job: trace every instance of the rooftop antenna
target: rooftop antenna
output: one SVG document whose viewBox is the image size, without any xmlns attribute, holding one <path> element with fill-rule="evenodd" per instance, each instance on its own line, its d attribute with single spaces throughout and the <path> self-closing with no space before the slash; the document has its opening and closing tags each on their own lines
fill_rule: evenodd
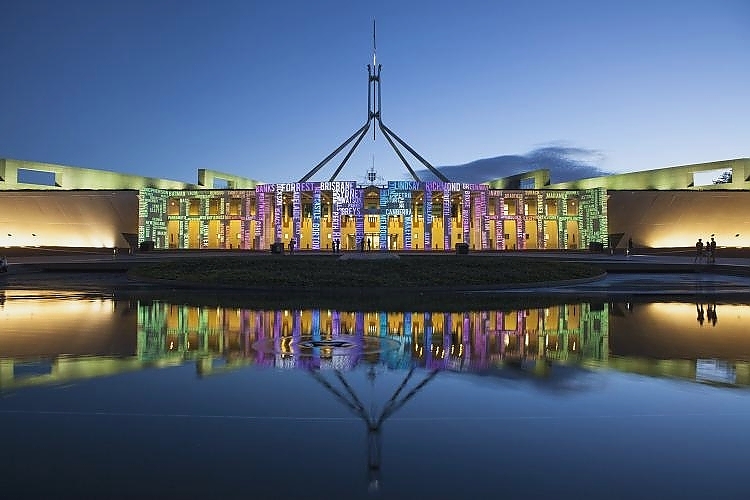
<svg viewBox="0 0 750 500">
<path fill-rule="evenodd" d="M 370 184 L 371 185 L 375 184 L 375 183 L 377 179 L 377 174 L 375 168 L 375 156 L 373 153 L 372 158 L 372 164 L 370 168 L 367 172 L 367 180 Z"/>
</svg>

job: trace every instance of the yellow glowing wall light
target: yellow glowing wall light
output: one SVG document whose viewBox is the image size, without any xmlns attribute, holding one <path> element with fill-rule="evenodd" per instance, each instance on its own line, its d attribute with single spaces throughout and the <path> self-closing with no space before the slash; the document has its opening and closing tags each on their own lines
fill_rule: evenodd
<svg viewBox="0 0 750 500">
<path fill-rule="evenodd" d="M 89 248 L 112 248 L 116 245 L 123 246 L 127 245 L 120 235 L 108 234 L 97 232 L 95 228 L 85 233 L 95 232 L 95 234 L 81 234 L 70 228 L 60 227 L 50 229 L 46 228 L 38 233 L 29 233 L 28 230 L 23 231 L 16 227 L 10 227 L 8 232 L 0 233 L 0 247 L 10 248 L 17 247 L 38 247 L 43 246 Z"/>
<path fill-rule="evenodd" d="M 718 248 L 741 248 L 750 247 L 750 228 L 742 233 L 734 232 L 737 227 L 724 227 L 718 220 L 713 232 L 707 228 L 702 229 L 689 225 L 675 225 L 654 226 L 641 228 L 638 234 L 634 236 L 634 241 L 637 241 L 637 246 L 656 248 L 672 248 L 693 247 L 700 237 L 704 243 L 709 242 L 711 237 L 715 238 Z"/>
</svg>

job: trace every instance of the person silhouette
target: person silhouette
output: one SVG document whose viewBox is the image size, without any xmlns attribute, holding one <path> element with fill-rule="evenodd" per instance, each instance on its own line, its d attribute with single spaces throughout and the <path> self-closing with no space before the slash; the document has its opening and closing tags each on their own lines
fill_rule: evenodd
<svg viewBox="0 0 750 500">
<path fill-rule="evenodd" d="M 707 319 L 711 322 L 712 326 L 716 326 L 717 321 L 716 308 L 716 304 L 709 304 L 706 311 Z"/>
<path fill-rule="evenodd" d="M 696 251 L 696 256 L 695 254 L 694 262 L 696 262 L 700 263 L 701 260 L 703 255 L 703 243 L 701 238 L 699 238 L 695 245 Z"/>
<path fill-rule="evenodd" d="M 704 312 L 703 305 L 701 304 L 696 304 L 697 316 L 697 320 L 700 326 L 702 326 L 704 322 Z"/>
<path fill-rule="evenodd" d="M 371 249 L 371 240 L 369 237 L 367 240 L 367 248 L 369 252 Z"/>
<path fill-rule="evenodd" d="M 712 235 L 709 245 L 710 251 L 711 263 L 715 263 L 716 242 L 713 236 Z"/>
</svg>

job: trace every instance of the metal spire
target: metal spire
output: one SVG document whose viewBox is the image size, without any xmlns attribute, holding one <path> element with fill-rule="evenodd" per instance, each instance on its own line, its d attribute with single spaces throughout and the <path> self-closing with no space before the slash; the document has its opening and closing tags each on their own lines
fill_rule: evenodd
<svg viewBox="0 0 750 500">
<path fill-rule="evenodd" d="M 376 58 L 376 22 L 374 18 L 373 20 L 373 67 L 377 67 Z"/>
<path fill-rule="evenodd" d="M 373 54 L 372 65 L 367 64 L 368 76 L 368 114 L 366 123 L 346 140 L 337 148 L 298 181 L 305 182 L 309 179 L 353 141 L 355 141 L 329 180 L 334 181 L 364 137 L 373 121 L 377 121 L 377 126 L 373 126 L 373 140 L 376 140 L 376 132 L 379 127 L 389 144 L 415 181 L 420 182 L 421 180 L 398 147 L 396 142 L 404 148 L 434 175 L 443 182 L 451 181 L 421 156 L 410 146 L 383 123 L 381 115 L 381 95 L 380 74 L 382 66 L 377 63 L 376 50 L 376 22 L 373 18 Z"/>
</svg>

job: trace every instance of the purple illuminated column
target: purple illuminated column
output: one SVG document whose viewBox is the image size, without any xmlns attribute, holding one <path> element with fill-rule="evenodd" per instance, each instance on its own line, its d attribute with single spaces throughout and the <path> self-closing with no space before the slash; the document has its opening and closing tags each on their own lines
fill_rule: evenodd
<svg viewBox="0 0 750 500">
<path fill-rule="evenodd" d="M 407 213 L 403 214 L 403 248 L 406 250 L 412 250 L 412 228 L 413 224 L 412 201 L 412 191 L 403 193 L 404 205 L 407 209 Z"/>
<path fill-rule="evenodd" d="M 274 216 L 274 232 L 275 242 L 282 242 L 282 218 L 283 200 L 283 196 L 282 185 L 277 184 L 275 193 Z"/>
<path fill-rule="evenodd" d="M 450 250 L 451 246 L 451 235 L 452 231 L 451 212 L 451 193 L 449 185 L 446 183 L 443 194 L 443 208 L 444 230 L 444 250 Z"/>
<path fill-rule="evenodd" d="M 297 248 L 300 248 L 301 218 L 301 194 L 299 190 L 295 190 L 293 193 L 293 233 L 292 237 L 294 240 Z"/>
<path fill-rule="evenodd" d="M 312 250 L 320 250 L 320 237 L 321 215 L 321 192 L 320 183 L 315 183 L 313 187 L 313 203 L 312 207 L 313 211 L 312 216 Z"/>
<path fill-rule="evenodd" d="M 489 226 L 489 220 L 487 206 L 488 196 L 486 191 L 481 191 L 478 198 L 476 211 L 477 213 L 477 223 L 479 223 L 481 228 L 481 247 L 484 251 L 488 248 Z"/>
<path fill-rule="evenodd" d="M 467 190 L 463 190 L 462 197 L 462 208 L 461 212 L 462 222 L 462 233 L 463 243 L 470 244 L 470 233 L 471 211 L 471 191 Z"/>
<path fill-rule="evenodd" d="M 430 188 L 426 188 L 424 194 L 423 221 L 424 219 L 424 235 L 423 244 L 425 250 L 432 250 L 432 192 Z"/>
<path fill-rule="evenodd" d="M 364 189 L 358 187 L 355 192 L 354 212 L 355 214 L 355 243 L 361 240 L 364 236 Z"/>
<path fill-rule="evenodd" d="M 266 210 L 266 202 L 265 192 L 260 192 L 256 189 L 257 208 L 255 222 L 255 236 L 258 242 L 260 249 L 266 248 L 267 244 L 265 240 L 265 233 L 264 229 Z"/>
<path fill-rule="evenodd" d="M 505 218 L 504 211 L 504 199 L 501 195 L 495 198 L 496 202 L 495 206 L 496 222 L 495 228 L 496 248 L 501 250 L 505 250 L 504 223 Z"/>
</svg>

